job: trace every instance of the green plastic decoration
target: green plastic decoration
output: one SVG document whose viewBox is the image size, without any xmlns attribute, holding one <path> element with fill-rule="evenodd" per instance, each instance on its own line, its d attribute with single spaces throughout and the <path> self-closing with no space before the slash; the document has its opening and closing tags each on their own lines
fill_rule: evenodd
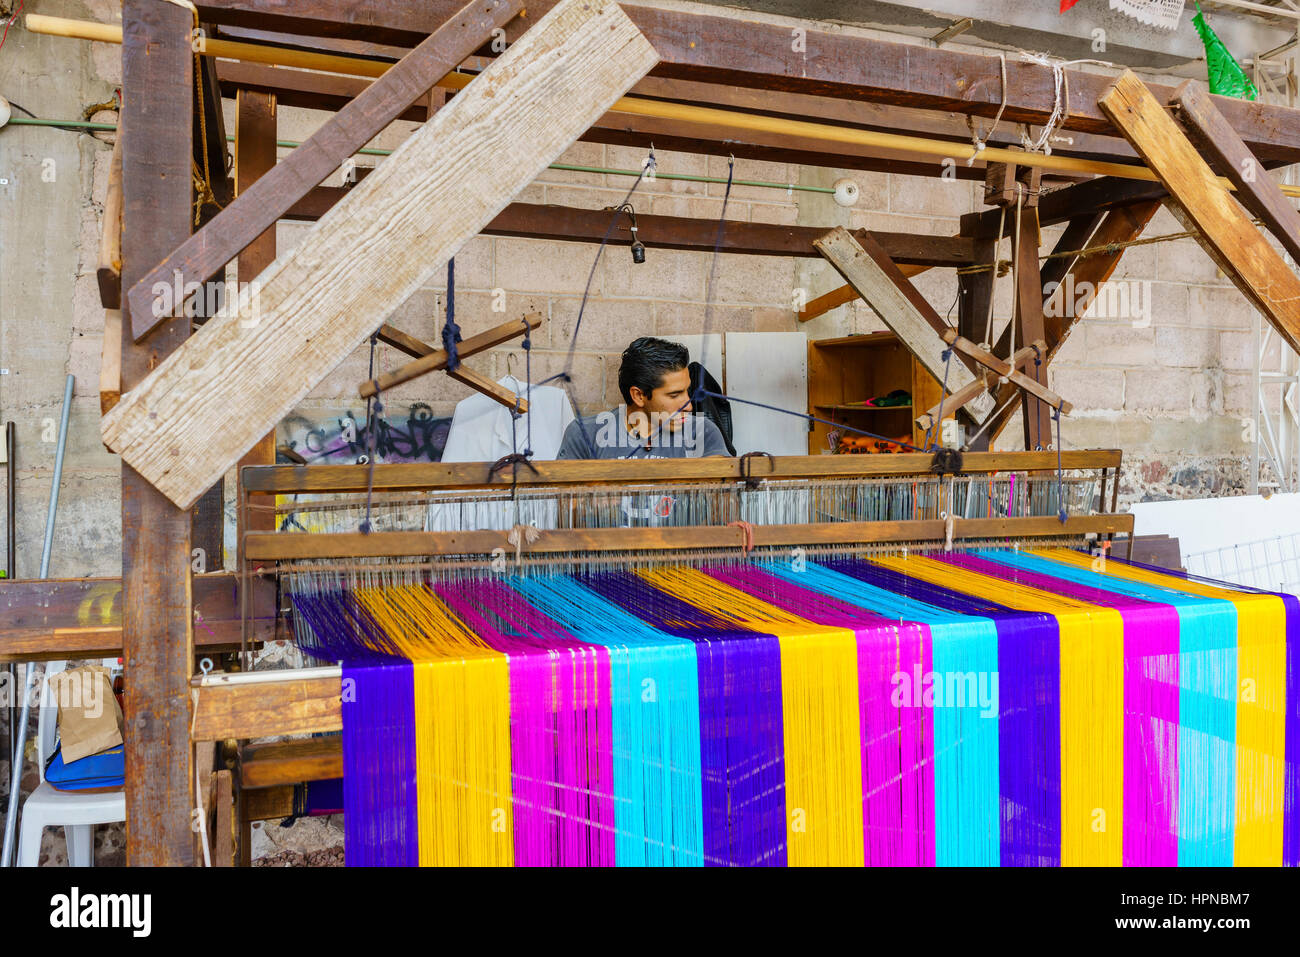
<svg viewBox="0 0 1300 957">
<path fill-rule="evenodd" d="M 1205 20 L 1198 2 L 1197 13 L 1192 22 L 1205 45 L 1209 88 L 1212 94 L 1255 100 L 1259 92 L 1249 77 Z"/>
</svg>

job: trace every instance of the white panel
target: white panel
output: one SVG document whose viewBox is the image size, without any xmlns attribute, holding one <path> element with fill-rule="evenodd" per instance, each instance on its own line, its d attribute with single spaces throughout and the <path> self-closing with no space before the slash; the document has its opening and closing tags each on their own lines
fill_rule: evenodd
<svg viewBox="0 0 1300 957">
<path fill-rule="evenodd" d="M 806 455 L 808 451 L 808 422 L 803 416 L 807 410 L 807 334 L 802 332 L 770 333 L 726 333 L 726 392 L 729 397 L 759 402 L 795 413 L 791 415 L 737 402 L 731 404 L 734 427 L 734 443 L 738 455 L 753 451 L 762 451 L 777 455 Z"/>
<path fill-rule="evenodd" d="M 660 336 L 659 338 L 686 346 L 690 354 L 690 361 L 701 363 L 717 382 L 724 383 L 723 374 L 723 337 L 720 333 L 719 334 L 699 335 Z"/>
</svg>

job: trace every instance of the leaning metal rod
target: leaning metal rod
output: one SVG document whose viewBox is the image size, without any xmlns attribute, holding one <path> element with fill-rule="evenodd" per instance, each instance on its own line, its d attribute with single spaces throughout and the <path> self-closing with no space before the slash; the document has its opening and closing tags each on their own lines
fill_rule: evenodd
<svg viewBox="0 0 1300 957">
<path fill-rule="evenodd" d="M 34 662 L 28 664 L 23 687 L 23 701 L 19 722 L 16 747 L 11 766 L 11 780 L 2 854 L 0 858 L 0 866 L 9 867 L 11 863 L 19 802 L 19 795 L 23 765 L 22 755 L 25 749 L 31 706 L 30 686 L 41 680 L 43 672 L 40 665 Z M 48 576 L 48 572 L 64 457 L 69 416 L 75 379 L 70 373 L 66 378 L 65 391 L 50 494 L 39 578 L 43 579 Z"/>
</svg>

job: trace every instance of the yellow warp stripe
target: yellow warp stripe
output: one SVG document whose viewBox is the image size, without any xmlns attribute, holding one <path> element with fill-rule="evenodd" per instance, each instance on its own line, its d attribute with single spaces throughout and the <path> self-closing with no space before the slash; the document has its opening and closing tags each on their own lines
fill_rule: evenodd
<svg viewBox="0 0 1300 957">
<path fill-rule="evenodd" d="M 780 650 L 787 820 L 787 859 L 790 866 L 861 866 L 865 860 L 863 829 L 862 752 L 858 684 L 857 638 L 853 630 L 817 625 L 693 569 L 639 570 L 640 574 L 657 587 L 743 629 L 777 636 Z"/>
<path fill-rule="evenodd" d="M 413 665 L 419 863 L 423 866 L 508 866 L 513 864 L 513 839 L 508 658 L 480 641 L 426 586 L 400 586 L 384 588 L 359 588 L 354 594 Z"/>
<path fill-rule="evenodd" d="M 1278 866 L 1282 865 L 1286 694 L 1286 610 L 1282 599 L 1274 596 L 1247 594 L 1115 562 L 1105 562 L 1105 574 L 1203 597 L 1232 601 L 1237 610 L 1237 654 L 1236 763 L 1234 863 L 1239 866 Z M 1067 550 L 1052 549 L 1033 552 L 1047 558 L 1079 567 L 1092 567 L 1092 559 Z"/>
<path fill-rule="evenodd" d="M 1052 614 L 1057 620 L 1059 629 L 1062 865 L 1068 866 L 1121 866 L 1123 862 L 1124 657 L 1123 622 L 1120 612 L 919 556 L 903 558 L 885 557 L 871 559 L 878 564 L 926 582 L 984 598 L 1021 611 Z"/>
</svg>

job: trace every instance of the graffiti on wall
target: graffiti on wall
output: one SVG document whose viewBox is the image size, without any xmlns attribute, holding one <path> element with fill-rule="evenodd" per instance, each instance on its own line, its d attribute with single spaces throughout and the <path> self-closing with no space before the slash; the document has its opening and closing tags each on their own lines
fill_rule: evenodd
<svg viewBox="0 0 1300 957">
<path fill-rule="evenodd" d="M 343 410 L 315 421 L 300 414 L 294 414 L 283 420 L 278 427 L 277 445 L 286 446 L 303 457 L 310 464 L 365 464 L 373 447 L 376 463 L 411 463 L 440 461 L 446 442 L 452 418 L 435 416 L 427 403 L 413 403 L 407 408 L 386 409 L 383 415 L 374 417 L 373 431 L 364 411 Z"/>
</svg>

